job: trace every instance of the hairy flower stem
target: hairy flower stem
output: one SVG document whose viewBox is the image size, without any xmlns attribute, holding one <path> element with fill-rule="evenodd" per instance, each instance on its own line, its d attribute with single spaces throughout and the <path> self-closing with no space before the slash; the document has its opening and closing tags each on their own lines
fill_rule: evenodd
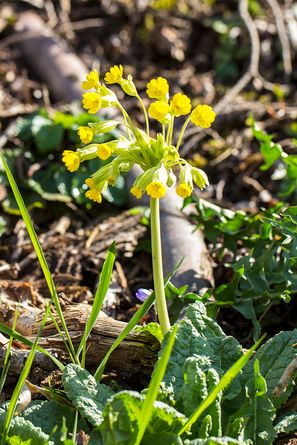
<svg viewBox="0 0 297 445">
<path fill-rule="evenodd" d="M 165 294 L 163 273 L 162 258 L 161 239 L 160 224 L 160 220 L 159 199 L 152 198 L 150 199 L 151 221 L 151 233 L 152 255 L 153 271 L 154 287 L 156 298 L 156 302 L 157 312 L 161 328 L 164 336 L 170 328 L 170 323 L 167 308 Z"/>
</svg>

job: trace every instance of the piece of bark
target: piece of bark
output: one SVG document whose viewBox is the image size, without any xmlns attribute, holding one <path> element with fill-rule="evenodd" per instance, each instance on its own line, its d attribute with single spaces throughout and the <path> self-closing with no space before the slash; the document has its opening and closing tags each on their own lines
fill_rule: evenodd
<svg viewBox="0 0 297 445">
<path fill-rule="evenodd" d="M 81 82 L 84 78 L 87 72 L 85 65 L 68 48 L 65 42 L 46 26 L 42 19 L 34 11 L 27 11 L 19 14 L 15 29 L 16 35 L 23 36 L 23 39 L 19 39 L 17 43 L 25 60 L 38 75 L 42 81 L 46 83 L 50 92 L 56 100 L 67 101 L 79 100 L 81 97 Z"/>
</svg>

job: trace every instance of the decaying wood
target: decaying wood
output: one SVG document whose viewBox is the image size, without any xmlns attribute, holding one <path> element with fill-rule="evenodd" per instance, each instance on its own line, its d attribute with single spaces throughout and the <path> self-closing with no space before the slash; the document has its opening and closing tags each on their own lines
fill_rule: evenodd
<svg viewBox="0 0 297 445">
<path fill-rule="evenodd" d="M 108 369 L 113 369 L 128 374 L 126 375 L 137 374 L 149 375 L 155 362 L 157 352 L 159 348 L 159 342 L 150 334 L 145 332 L 141 333 L 135 332 L 131 332 L 126 338 L 112 354 L 108 363 Z M 126 323 L 112 319 L 101 313 L 96 322 L 87 343 L 87 355 L 86 360 L 87 366 L 98 366 L 107 351 L 121 332 L 126 327 Z M 75 346 L 79 344 L 82 333 L 91 308 L 89 305 L 73 305 L 66 308 L 64 315 L 65 321 Z M 49 322 L 45 327 L 42 334 L 43 336 L 39 343 L 41 347 L 54 349 L 62 352 L 65 356 L 65 347 L 63 342 L 60 337 L 56 334 L 56 329 L 53 323 Z M 37 323 L 35 329 L 38 329 L 39 323 Z"/>
<path fill-rule="evenodd" d="M 126 338 L 115 350 L 111 356 L 107 365 L 107 370 L 114 370 L 129 377 L 137 375 L 139 380 L 144 376 L 150 375 L 156 359 L 159 348 L 159 343 L 156 338 L 147 332 L 137 332 L 133 331 Z M 88 367 L 96 367 L 103 358 L 110 347 L 118 336 L 126 326 L 126 323 L 109 318 L 103 313 L 100 314 L 96 321 L 95 325 L 87 342 L 87 350 L 86 363 Z M 91 306 L 86 304 L 68 306 L 64 313 L 65 320 L 69 330 L 70 335 L 75 346 L 78 346 L 84 329 L 85 324 L 90 314 Z M 63 341 L 57 332 L 53 323 L 50 319 L 42 332 L 42 336 L 39 341 L 39 345 L 46 349 L 65 363 L 68 362 L 66 349 Z M 15 374 L 19 374 L 29 353 L 29 350 L 17 349 L 14 347 L 11 354 L 10 373 Z M 33 366 L 50 371 L 56 368 L 50 359 L 37 351 Z M 6 346 L 2 341 L 2 346 L 0 345 L 0 368 L 3 364 L 6 350 Z M 36 333 L 40 325 L 41 312 L 32 327 L 34 332 Z M 34 340 L 32 336 L 28 339 Z"/>
</svg>

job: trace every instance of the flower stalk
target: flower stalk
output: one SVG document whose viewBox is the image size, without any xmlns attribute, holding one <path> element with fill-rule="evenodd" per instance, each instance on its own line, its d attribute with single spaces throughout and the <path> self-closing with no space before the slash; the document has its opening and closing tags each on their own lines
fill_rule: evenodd
<svg viewBox="0 0 297 445">
<path fill-rule="evenodd" d="M 152 258 L 153 269 L 154 287 L 156 297 L 156 301 L 157 313 L 161 328 L 164 336 L 170 329 L 170 324 L 167 307 L 165 294 L 162 259 L 161 235 L 160 224 L 160 218 L 159 199 L 151 198 L 150 200 L 151 222 L 151 236 Z"/>
<path fill-rule="evenodd" d="M 63 161 L 70 172 L 75 172 L 83 162 L 98 158 L 104 161 L 109 161 L 99 168 L 91 177 L 86 179 L 85 183 L 88 188 L 85 194 L 90 200 L 100 204 L 108 186 L 114 185 L 118 176 L 122 173 L 127 173 L 136 163 L 143 170 L 135 180 L 129 192 L 139 200 L 145 193 L 150 197 L 152 255 L 154 286 L 156 297 L 156 304 L 157 312 L 163 335 L 171 328 L 167 309 L 163 277 L 159 200 L 165 196 L 168 188 L 174 187 L 177 195 L 183 198 L 191 196 L 195 183 L 202 191 L 208 184 L 206 173 L 195 167 L 180 157 L 179 150 L 185 130 L 190 122 L 194 125 L 203 128 L 209 128 L 217 115 L 209 105 L 198 104 L 193 110 L 190 98 L 180 92 L 170 96 L 168 81 L 162 77 L 153 78 L 148 82 L 146 92 L 149 99 L 153 100 L 146 111 L 145 104 L 139 94 L 131 76 L 124 77 L 123 67 L 114 65 L 104 76 L 105 84 L 99 80 L 99 73 L 93 69 L 86 77 L 82 84 L 83 90 L 96 90 L 83 93 L 83 106 L 91 114 L 95 114 L 101 109 L 112 107 L 118 108 L 123 116 L 123 132 L 117 139 L 101 143 L 96 143 L 96 136 L 116 128 L 121 122 L 110 120 L 90 124 L 78 128 L 78 134 L 82 143 L 87 145 L 74 151 L 70 150 L 63 150 Z M 146 131 L 138 127 L 121 104 L 117 96 L 107 85 L 118 84 L 126 94 L 135 98 L 139 101 L 144 114 Z M 174 133 L 175 120 L 188 115 L 177 138 Z M 157 121 L 162 128 L 161 132 L 150 134 L 149 117 Z M 173 146 L 176 139 L 177 145 Z"/>
</svg>

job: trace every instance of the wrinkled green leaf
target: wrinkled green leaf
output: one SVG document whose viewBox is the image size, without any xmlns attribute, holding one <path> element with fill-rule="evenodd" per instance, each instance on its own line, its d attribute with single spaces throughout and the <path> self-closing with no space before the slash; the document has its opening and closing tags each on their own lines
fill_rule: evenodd
<svg viewBox="0 0 297 445">
<path fill-rule="evenodd" d="M 266 395 L 267 389 L 265 380 L 260 372 L 259 361 L 255 359 L 254 366 L 253 380 L 248 383 L 245 399 L 243 399 L 239 410 L 234 414 L 230 420 L 231 422 L 239 418 L 243 418 L 243 438 L 252 442 L 258 445 L 265 445 L 272 444 L 276 435 L 273 425 L 273 420 L 275 416 L 275 409 L 272 403 Z"/>
<path fill-rule="evenodd" d="M 113 395 L 113 391 L 107 386 L 103 384 L 97 383 L 93 376 L 86 370 L 79 367 L 78 365 L 70 364 L 65 367 L 62 378 L 63 384 L 67 395 L 72 402 L 74 406 L 80 413 L 84 417 L 94 426 L 99 426 L 103 419 L 102 412 L 107 400 Z"/>
<path fill-rule="evenodd" d="M 207 316 L 204 304 L 200 302 L 196 302 L 188 308 L 186 315 L 180 326 L 165 375 L 164 380 L 165 387 L 173 392 L 175 400 L 178 400 L 184 382 L 183 369 L 185 361 L 190 357 L 199 356 L 204 361 L 206 369 L 211 367 L 215 369 L 221 377 L 230 367 L 242 356 L 241 346 L 235 338 L 226 335 L 215 321 Z M 231 385 L 230 389 L 236 393 L 240 392 L 240 387 L 236 387 Z"/>
<path fill-rule="evenodd" d="M 30 421 L 25 419 L 21 417 L 14 417 L 11 422 L 8 437 L 12 437 L 16 436 L 23 441 L 31 440 L 30 445 L 54 445 L 52 441 L 49 442 L 49 435 L 43 432 L 41 428 L 34 426 Z M 0 438 L 3 431 L 4 425 L 8 404 L 6 403 L 0 406 Z"/>
<path fill-rule="evenodd" d="M 22 412 L 22 417 L 31 422 L 36 427 L 40 427 L 44 433 L 49 434 L 56 444 L 60 444 L 60 437 L 63 425 L 63 417 L 65 420 L 65 425 L 68 431 L 72 431 L 75 419 L 75 410 L 54 400 L 42 401 L 33 402 Z M 83 420 L 79 420 L 79 429 L 86 431 L 88 431 L 87 423 Z M 51 432 L 55 429 L 55 433 L 51 436 Z"/>
<path fill-rule="evenodd" d="M 218 374 L 215 370 L 211 368 L 204 371 L 202 370 L 205 366 L 205 362 L 203 359 L 196 357 L 189 357 L 186 361 L 184 367 L 184 383 L 181 389 L 180 395 L 176 405 L 177 409 L 189 417 L 202 402 L 206 400 L 211 391 L 218 385 L 220 379 Z M 191 431 L 194 436 L 204 438 L 208 436 L 221 436 L 222 431 L 221 424 L 221 404 L 222 394 L 220 393 L 212 404 L 205 411 L 199 420 L 192 426 Z M 208 415 L 210 419 L 210 423 L 206 426 Z"/>
<path fill-rule="evenodd" d="M 104 421 L 101 427 L 104 445 L 131 445 L 138 432 L 138 423 L 139 417 L 145 397 L 134 391 L 123 391 L 113 396 L 108 402 L 104 410 Z M 185 416 L 166 404 L 161 402 L 155 402 L 153 412 L 147 428 L 147 434 L 160 433 L 166 432 L 177 433 L 186 420 Z M 146 438 L 146 433 L 144 437 Z"/>
<path fill-rule="evenodd" d="M 280 407 L 290 395 L 293 389 L 293 383 L 291 383 L 280 397 L 273 397 L 273 391 L 283 374 L 286 368 L 296 355 L 296 350 L 293 345 L 297 342 L 297 328 L 293 331 L 281 332 L 266 342 L 257 352 L 255 357 L 259 362 L 261 375 L 264 377 L 267 384 L 267 395 L 271 400 L 276 408 Z M 247 386 L 251 382 L 253 378 L 253 362 L 247 365 L 244 376 L 245 381 Z"/>
<path fill-rule="evenodd" d="M 138 332 L 148 332 L 157 339 L 160 343 L 161 344 L 163 340 L 163 335 L 162 330 L 159 324 L 154 322 L 151 322 L 144 326 L 140 326 L 135 328 L 135 331 Z"/>
</svg>

